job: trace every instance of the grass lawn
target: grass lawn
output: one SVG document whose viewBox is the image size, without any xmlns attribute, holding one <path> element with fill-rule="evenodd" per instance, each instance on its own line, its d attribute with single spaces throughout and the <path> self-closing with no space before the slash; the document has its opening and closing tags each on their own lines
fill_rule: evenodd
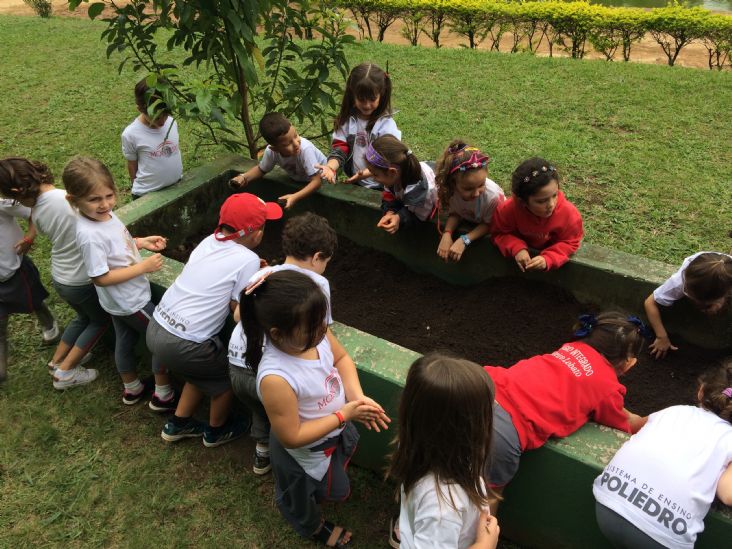
<svg viewBox="0 0 732 549">
<path fill-rule="evenodd" d="M 732 93 L 732 74 L 661 66 L 550 59 L 463 50 L 438 50 L 367 44 L 351 53 L 352 64 L 368 58 L 391 68 L 397 117 L 404 139 L 421 159 L 434 159 L 453 136 L 463 136 L 480 146 L 492 156 L 491 176 L 507 190 L 512 169 L 526 156 L 543 155 L 556 164 L 564 176 L 564 189 L 584 215 L 588 241 L 675 263 L 699 249 L 729 250 L 732 213 L 732 126 L 729 122 Z M 21 546 L 298 546 L 299 542 L 274 509 L 271 480 L 256 478 L 250 471 L 251 444 L 247 441 L 207 451 L 198 443 L 164 444 L 158 436 L 163 422 L 141 406 L 128 409 L 120 404 L 120 385 L 108 351 L 98 350 L 93 365 L 102 371 L 101 379 L 89 387 L 65 393 L 54 392 L 44 368 L 52 351 L 39 345 L 40 333 L 31 317 L 12 317 L 10 380 L 0 392 L 0 547 Z M 119 133 L 135 116 L 132 88 L 139 76 L 128 71 L 117 74 L 118 57 L 107 61 L 99 35 L 104 25 L 77 19 L 41 19 L 2 16 L 0 26 L 0 156 L 19 155 L 47 161 L 57 176 L 72 154 L 94 155 L 109 165 L 124 192 L 129 186 L 119 142 Z M 391 491 L 370 473 L 357 470 L 353 500 L 327 514 L 353 528 L 361 547 L 384 547 Z M 189 124 L 180 124 L 185 168 L 204 163 L 225 151 L 217 146 L 194 150 Z M 47 247 L 39 242 L 32 254 L 50 288 Z M 49 302 L 62 321 L 70 314 L 54 295 Z"/>
</svg>

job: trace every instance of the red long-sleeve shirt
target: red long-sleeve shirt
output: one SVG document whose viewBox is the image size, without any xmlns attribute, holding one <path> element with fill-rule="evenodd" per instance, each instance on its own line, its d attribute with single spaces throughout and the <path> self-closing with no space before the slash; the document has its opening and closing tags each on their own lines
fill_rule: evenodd
<svg viewBox="0 0 732 549">
<path fill-rule="evenodd" d="M 505 257 L 514 257 L 519 251 L 531 247 L 541 250 L 540 254 L 546 260 L 547 270 L 557 268 L 567 262 L 570 256 L 579 248 L 583 235 L 583 228 L 581 215 L 575 206 L 565 198 L 564 194 L 559 191 L 556 208 L 550 217 L 542 218 L 530 212 L 523 202 L 513 196 L 499 205 L 492 218 L 491 229 L 492 240 Z"/>
</svg>

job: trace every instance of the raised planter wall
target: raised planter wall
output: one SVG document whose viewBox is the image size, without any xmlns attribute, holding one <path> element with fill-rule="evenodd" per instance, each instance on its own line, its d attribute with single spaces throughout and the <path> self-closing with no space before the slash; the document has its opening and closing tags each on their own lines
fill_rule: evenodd
<svg viewBox="0 0 732 549">
<path fill-rule="evenodd" d="M 609 548 L 596 526 L 591 483 L 627 437 L 624 433 L 589 423 L 569 438 L 549 441 L 543 448 L 524 454 L 519 473 L 506 490 L 499 516 L 503 533 L 512 540 L 527 547 Z M 503 259 L 487 241 L 476 243 L 459 264 L 445 264 L 436 257 L 437 234 L 434 227 L 424 226 L 391 236 L 377 229 L 379 193 L 348 186 L 324 186 L 320 192 L 304 203 L 303 207 L 326 216 L 337 231 L 360 244 L 390 253 L 416 269 L 432 273 L 450 282 L 467 285 L 498 276 L 521 275 L 511 261 Z M 217 219 L 219 206 L 230 192 L 226 183 L 232 173 L 246 170 L 252 163 L 239 157 L 228 157 L 192 171 L 175 187 L 144 197 L 120 209 L 118 214 L 134 234 L 162 234 L 169 238 L 169 246 L 176 246 Z M 558 272 L 528 276 L 543 278 L 569 289 L 581 300 L 623 307 L 638 312 L 644 298 L 674 270 L 673 266 L 590 245 L 584 245 L 576 257 Z M 412 351 L 336 322 L 333 329 L 356 363 L 365 392 L 378 400 L 392 417 L 396 417 L 398 403 L 409 365 L 420 355 Z M 668 316 L 669 325 L 691 342 L 716 348 L 732 346 L 730 317 L 685 330 L 692 311 L 674 307 Z M 358 465 L 378 471 L 382 470 L 393 433 L 377 434 L 361 429 L 362 439 L 355 460 Z M 696 543 L 699 548 L 727 547 L 732 536 L 732 511 L 725 509 L 710 512 L 706 520 L 706 530 Z M 284 178 L 276 176 L 251 185 L 248 190 L 268 200 L 292 191 L 293 185 Z M 182 263 L 166 259 L 163 269 L 152 276 L 154 299 L 159 297 L 181 271 Z"/>
</svg>

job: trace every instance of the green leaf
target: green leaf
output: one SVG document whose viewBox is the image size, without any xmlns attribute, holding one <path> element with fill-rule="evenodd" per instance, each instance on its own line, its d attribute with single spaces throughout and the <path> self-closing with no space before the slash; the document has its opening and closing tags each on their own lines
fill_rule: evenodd
<svg viewBox="0 0 732 549">
<path fill-rule="evenodd" d="M 101 14 L 105 6 L 105 2 L 95 2 L 90 5 L 88 9 L 88 15 L 90 19 L 94 19 Z"/>
</svg>

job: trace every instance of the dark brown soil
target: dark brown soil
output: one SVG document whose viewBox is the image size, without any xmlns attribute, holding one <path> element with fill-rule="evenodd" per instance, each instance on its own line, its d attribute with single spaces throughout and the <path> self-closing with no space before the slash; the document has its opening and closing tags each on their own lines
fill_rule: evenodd
<svg viewBox="0 0 732 549">
<path fill-rule="evenodd" d="M 572 325 L 579 314 L 598 309 L 579 304 L 571 294 L 548 284 L 525 281 L 518 278 L 500 278 L 470 287 L 452 286 L 430 275 L 417 274 L 389 255 L 358 246 L 341 236 L 338 249 L 325 274 L 331 285 L 333 313 L 336 320 L 421 353 L 437 350 L 448 350 L 481 364 L 509 366 L 522 358 L 551 352 L 570 339 Z M 621 380 L 628 388 L 626 403 L 629 410 L 643 415 L 674 404 L 691 403 L 696 391 L 696 379 L 700 373 L 717 362 L 721 354 L 674 340 L 680 349 L 660 362 L 644 354 L 635 368 Z M 272 263 L 280 263 L 282 259 L 279 243 L 280 227 L 272 226 L 256 253 Z M 199 237 L 169 254 L 176 259 L 185 260 Z"/>
</svg>

